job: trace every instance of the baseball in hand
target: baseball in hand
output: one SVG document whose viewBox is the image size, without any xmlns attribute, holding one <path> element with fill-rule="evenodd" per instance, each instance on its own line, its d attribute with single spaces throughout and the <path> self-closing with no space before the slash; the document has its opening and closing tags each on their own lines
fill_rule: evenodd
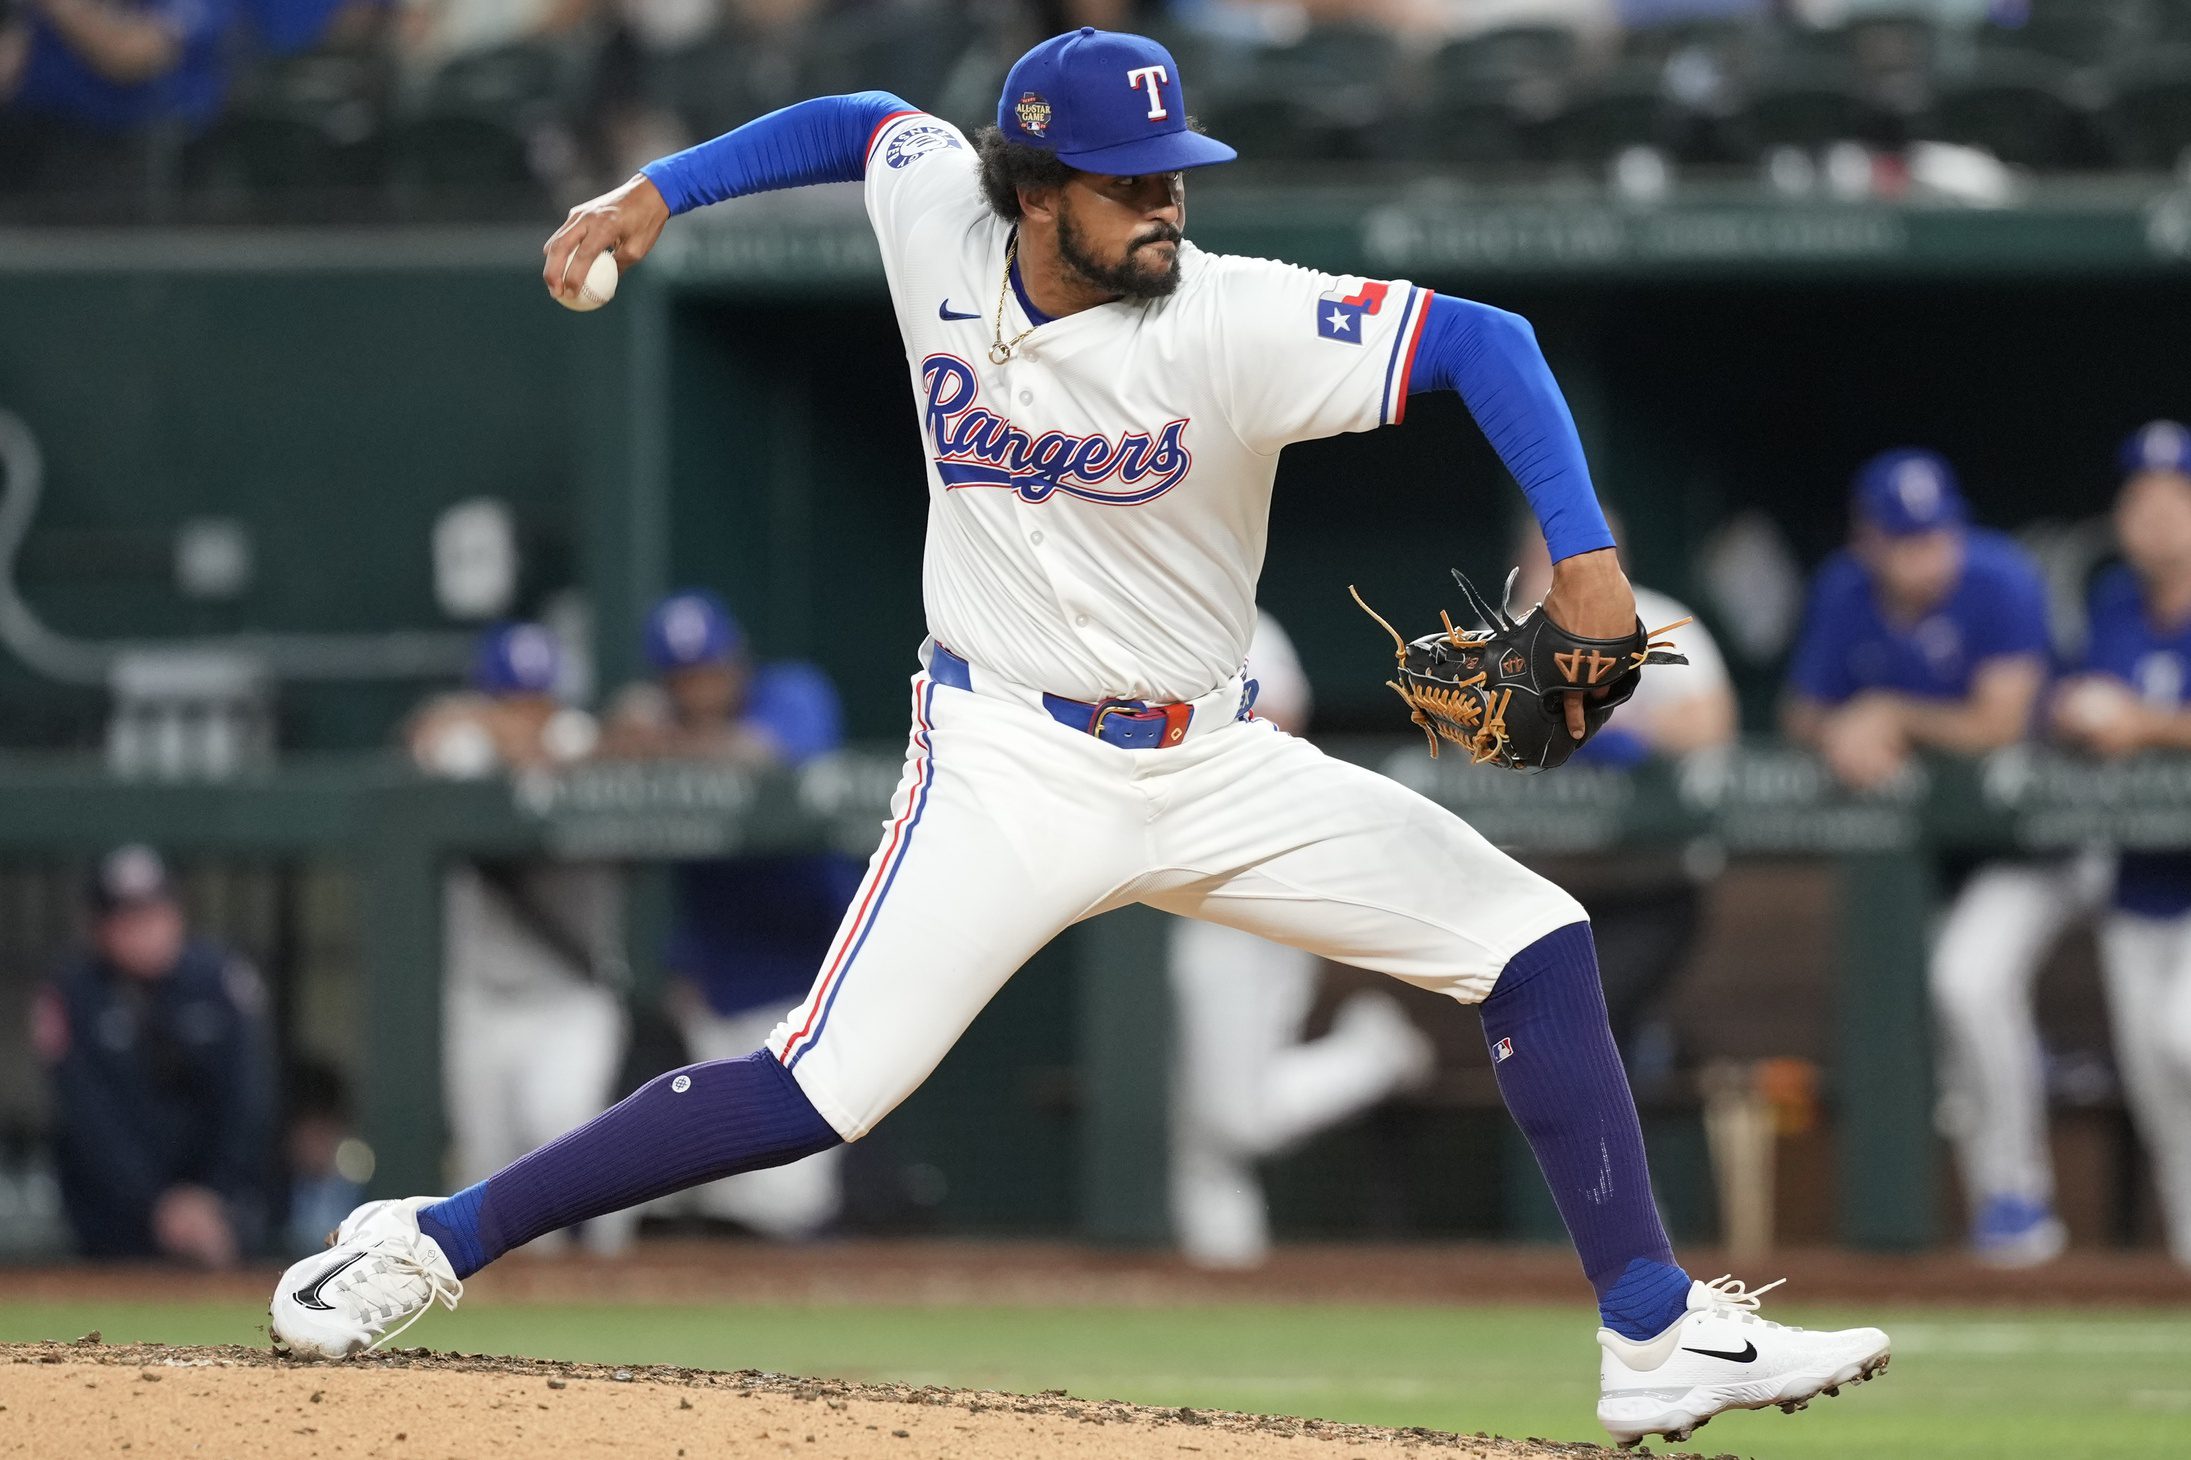
<svg viewBox="0 0 2191 1460">
<path fill-rule="evenodd" d="M 620 275 L 613 252 L 604 251 L 595 258 L 588 270 L 579 293 L 574 297 L 554 296 L 569 309 L 582 312 L 595 310 L 608 303 L 615 295 Z"/>
</svg>

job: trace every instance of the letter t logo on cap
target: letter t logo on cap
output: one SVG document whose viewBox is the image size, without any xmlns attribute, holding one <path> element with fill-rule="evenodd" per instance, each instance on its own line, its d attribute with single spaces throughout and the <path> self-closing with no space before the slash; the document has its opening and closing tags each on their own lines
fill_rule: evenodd
<svg viewBox="0 0 2191 1460">
<path fill-rule="evenodd" d="M 1160 86 L 1170 80 L 1166 68 L 1160 64 L 1129 69 L 1128 73 L 1129 89 L 1140 90 L 1146 82 L 1148 95 L 1147 119 L 1151 121 L 1166 120 L 1169 114 L 1163 102 Z"/>
</svg>

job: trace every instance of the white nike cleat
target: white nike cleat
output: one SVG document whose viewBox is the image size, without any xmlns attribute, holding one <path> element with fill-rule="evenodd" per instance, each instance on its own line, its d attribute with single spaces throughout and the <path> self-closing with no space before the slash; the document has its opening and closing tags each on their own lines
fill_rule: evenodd
<svg viewBox="0 0 2191 1460">
<path fill-rule="evenodd" d="M 438 1244 L 419 1230 L 415 1212 L 440 1198 L 418 1197 L 366 1203 L 353 1211 L 330 1239 L 328 1251 L 294 1264 L 282 1275 L 268 1311 L 275 1352 L 304 1359 L 345 1359 L 396 1337 L 436 1302 L 453 1311 L 464 1289 Z"/>
<path fill-rule="evenodd" d="M 1836 1395 L 1842 1385 L 1861 1383 L 1885 1369 L 1891 1356 L 1889 1336 L 1875 1328 L 1815 1332 L 1763 1320 L 1756 1313 L 1760 1296 L 1779 1282 L 1750 1293 L 1740 1281 L 1724 1276 L 1711 1283 L 1692 1281 L 1686 1315 L 1653 1339 L 1635 1342 L 1602 1327 L 1597 1336 L 1602 1352 L 1599 1421 L 1625 1449 L 1656 1433 L 1678 1443 L 1722 1411 L 1777 1406 L 1792 1414 L 1819 1394 Z"/>
</svg>

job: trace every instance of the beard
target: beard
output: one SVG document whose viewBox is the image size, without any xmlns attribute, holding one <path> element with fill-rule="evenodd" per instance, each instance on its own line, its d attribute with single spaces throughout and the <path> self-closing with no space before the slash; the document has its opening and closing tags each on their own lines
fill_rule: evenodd
<svg viewBox="0 0 2191 1460">
<path fill-rule="evenodd" d="M 1113 264 L 1096 259 L 1067 211 L 1058 214 L 1057 243 L 1060 258 L 1071 271 L 1089 283 L 1124 298 L 1143 301 L 1164 298 L 1175 291 L 1180 281 L 1180 255 L 1177 246 L 1182 240 L 1181 231 L 1163 223 L 1130 244 L 1122 258 Z M 1165 242 L 1176 245 L 1166 264 L 1153 272 L 1139 256 L 1147 246 Z"/>
</svg>

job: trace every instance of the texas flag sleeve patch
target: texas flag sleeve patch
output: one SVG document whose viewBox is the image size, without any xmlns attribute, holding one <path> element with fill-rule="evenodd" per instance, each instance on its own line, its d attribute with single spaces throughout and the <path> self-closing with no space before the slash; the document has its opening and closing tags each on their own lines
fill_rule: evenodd
<svg viewBox="0 0 2191 1460">
<path fill-rule="evenodd" d="M 1319 338 L 1360 345 L 1364 334 L 1366 318 L 1380 312 L 1391 285 L 1380 281 L 1365 281 L 1351 293 L 1343 285 L 1321 295 L 1316 306 L 1316 327 Z"/>
</svg>

